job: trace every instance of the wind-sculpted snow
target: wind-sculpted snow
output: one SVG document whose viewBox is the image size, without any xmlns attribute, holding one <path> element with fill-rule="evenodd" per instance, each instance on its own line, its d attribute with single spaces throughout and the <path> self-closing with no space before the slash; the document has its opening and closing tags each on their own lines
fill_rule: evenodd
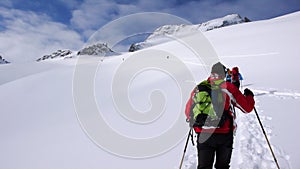
<svg viewBox="0 0 300 169">
<path fill-rule="evenodd" d="M 274 96 L 284 99 L 288 97 L 294 98 L 296 99 L 300 99 L 300 92 L 294 91 L 280 91 L 275 89 L 269 90 L 257 89 L 252 90 L 256 93 L 256 96 L 260 96 L 265 95 L 270 96 Z"/>
</svg>

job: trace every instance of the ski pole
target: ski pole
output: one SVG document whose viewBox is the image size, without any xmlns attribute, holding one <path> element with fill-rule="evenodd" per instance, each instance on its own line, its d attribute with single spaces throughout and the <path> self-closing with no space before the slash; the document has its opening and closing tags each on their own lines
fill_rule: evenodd
<svg viewBox="0 0 300 169">
<path fill-rule="evenodd" d="M 270 143 L 265 131 L 261 121 L 257 112 L 256 108 L 254 106 L 254 110 L 260 125 L 266 140 L 268 144 L 268 145 L 273 157 L 278 169 L 280 169 L 278 162 L 273 151 Z"/>
<path fill-rule="evenodd" d="M 192 131 L 192 126 L 189 131 L 185 146 L 182 158 L 181 160 L 179 169 L 183 168 L 182 167 L 183 162 L 187 147 L 189 139 L 190 136 Z"/>
</svg>

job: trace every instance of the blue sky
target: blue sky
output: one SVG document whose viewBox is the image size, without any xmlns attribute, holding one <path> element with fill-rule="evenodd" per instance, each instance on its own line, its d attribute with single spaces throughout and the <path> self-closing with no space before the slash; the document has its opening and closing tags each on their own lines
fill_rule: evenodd
<svg viewBox="0 0 300 169">
<path fill-rule="evenodd" d="M 93 33 L 104 25 L 118 18 L 131 14 L 143 12 L 159 12 L 171 14 L 182 18 L 194 24 L 204 22 L 218 17 L 222 17 L 228 14 L 237 13 L 252 20 L 259 20 L 272 18 L 300 10 L 300 0 L 163 0 L 165 1 L 157 0 L 0 0 L 0 55 L 4 56 L 8 60 L 15 55 L 20 55 L 26 53 L 34 57 L 49 53 L 57 49 L 64 48 L 75 50 L 79 49 Z M 22 46 L 19 48 L 12 48 L 12 46 Z M 39 48 L 38 52 L 33 50 Z M 23 60 L 26 60 L 25 55 Z"/>
</svg>

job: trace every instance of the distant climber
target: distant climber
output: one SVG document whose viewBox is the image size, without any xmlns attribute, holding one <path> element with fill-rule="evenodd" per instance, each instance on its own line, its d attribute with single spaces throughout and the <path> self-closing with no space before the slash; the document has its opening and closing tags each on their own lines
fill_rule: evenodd
<svg viewBox="0 0 300 169">
<path fill-rule="evenodd" d="M 233 83 L 237 88 L 241 88 L 240 87 L 241 82 L 239 82 L 243 80 L 243 78 L 240 72 L 239 73 L 239 69 L 238 67 L 234 67 L 232 68 L 231 83 Z"/>
</svg>

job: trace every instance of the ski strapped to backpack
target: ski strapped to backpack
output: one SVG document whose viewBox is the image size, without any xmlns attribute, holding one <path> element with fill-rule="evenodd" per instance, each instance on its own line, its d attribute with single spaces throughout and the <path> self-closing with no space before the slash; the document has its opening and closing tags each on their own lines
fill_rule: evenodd
<svg viewBox="0 0 300 169">
<path fill-rule="evenodd" d="M 192 104 L 190 107 L 189 113 L 190 118 L 189 119 L 190 127 L 199 127 L 203 128 L 206 127 L 213 128 L 217 128 L 222 127 L 224 123 L 229 116 L 229 110 L 224 110 L 225 104 L 226 99 L 220 86 L 224 81 L 225 80 L 222 79 L 211 82 L 210 83 L 207 79 L 196 86 L 193 92 L 194 92 L 192 96 Z"/>
</svg>

